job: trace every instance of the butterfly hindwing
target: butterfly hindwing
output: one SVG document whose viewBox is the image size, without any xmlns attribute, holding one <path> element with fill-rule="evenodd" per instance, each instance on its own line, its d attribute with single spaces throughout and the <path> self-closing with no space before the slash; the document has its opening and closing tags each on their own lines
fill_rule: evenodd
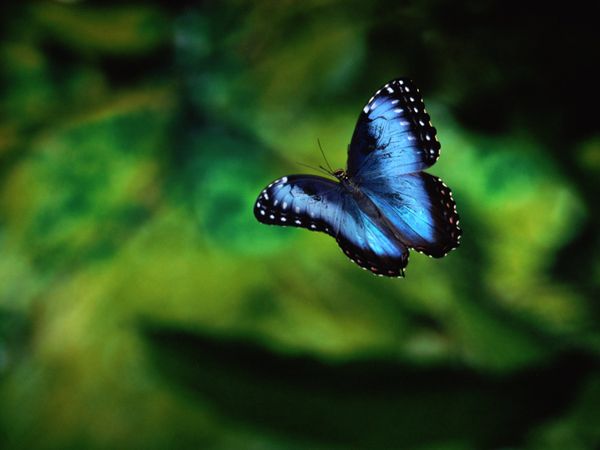
<svg viewBox="0 0 600 450">
<path fill-rule="evenodd" d="M 388 232 L 379 226 L 376 220 L 369 216 L 360 208 L 354 198 L 348 196 L 344 209 L 344 213 L 341 225 L 341 231 L 336 238 L 339 245 L 347 256 L 354 262 L 363 268 L 372 272 L 377 275 L 393 277 L 404 277 L 404 269 L 408 263 L 409 252 L 407 247 Z"/>
<path fill-rule="evenodd" d="M 388 178 L 381 178 L 375 179 L 362 185 L 362 190 L 372 201 L 402 237 L 402 242 L 409 247 L 433 257 L 442 257 L 459 245 L 461 233 L 459 226 L 459 218 L 451 191 L 439 178 L 423 172 Z"/>
<path fill-rule="evenodd" d="M 345 190 L 340 183 L 313 175 L 291 175 L 276 180 L 264 189 L 257 199 L 253 212 L 260 222 L 273 225 L 302 227 L 314 231 L 322 231 L 335 237 L 342 250 L 352 261 L 376 274 L 390 276 L 401 276 L 408 261 L 408 248 L 378 227 L 377 223 L 360 209 L 354 197 Z"/>
<path fill-rule="evenodd" d="M 347 173 L 358 183 L 375 178 L 393 176 L 420 171 L 434 164 L 439 156 L 440 145 L 436 137 L 436 129 L 432 127 L 421 96 L 418 90 L 409 79 L 399 79 L 389 82 L 377 91 L 360 113 L 348 151 Z"/>
</svg>

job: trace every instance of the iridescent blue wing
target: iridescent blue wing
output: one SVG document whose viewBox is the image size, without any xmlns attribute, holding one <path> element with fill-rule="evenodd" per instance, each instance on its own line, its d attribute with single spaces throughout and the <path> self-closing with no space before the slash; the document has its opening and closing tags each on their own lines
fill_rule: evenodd
<svg viewBox="0 0 600 450">
<path fill-rule="evenodd" d="M 343 211 L 344 194 L 339 183 L 322 177 L 311 175 L 290 175 L 274 181 L 267 186 L 260 194 L 255 204 L 254 211 L 255 216 L 260 222 L 271 225 L 303 227 L 313 231 L 323 231 L 335 237 L 339 233 Z"/>
<path fill-rule="evenodd" d="M 348 175 L 372 201 L 385 219 L 396 231 L 396 235 L 406 246 L 438 258 L 458 246 L 461 232 L 458 226 L 458 217 L 450 189 L 439 179 L 421 171 L 435 163 L 439 156 L 440 146 L 419 92 L 415 85 L 409 79 L 398 79 L 388 83 L 376 92 L 361 112 L 348 152 Z"/>
<path fill-rule="evenodd" d="M 404 269 L 408 263 L 409 252 L 407 247 L 391 233 L 383 230 L 387 230 L 361 210 L 354 198 L 347 194 L 345 199 L 340 233 L 336 238 L 337 242 L 345 253 L 353 262 L 377 275 L 392 277 L 404 277 Z"/>
<path fill-rule="evenodd" d="M 315 175 L 291 175 L 277 180 L 267 186 L 258 197 L 254 209 L 254 214 L 260 222 L 271 225 L 303 227 L 313 231 L 322 231 L 334 237 L 346 255 L 354 262 L 378 275 L 393 276 L 401 276 L 408 261 L 408 249 L 393 236 L 388 235 L 361 210 L 353 197 L 339 183 Z"/>
<path fill-rule="evenodd" d="M 417 172 L 433 165 L 439 156 L 440 145 L 436 138 L 436 130 L 431 125 L 429 116 L 426 111 L 419 91 L 409 79 L 399 79 L 389 82 L 377 91 L 360 113 L 348 151 L 347 174 L 359 185 L 365 180 Z"/>
<path fill-rule="evenodd" d="M 459 245 L 461 233 L 459 226 L 459 218 L 451 191 L 439 178 L 423 172 L 384 178 L 376 178 L 362 185 L 361 189 L 371 200 L 396 230 L 403 243 L 408 247 L 434 257 L 442 257 Z"/>
</svg>

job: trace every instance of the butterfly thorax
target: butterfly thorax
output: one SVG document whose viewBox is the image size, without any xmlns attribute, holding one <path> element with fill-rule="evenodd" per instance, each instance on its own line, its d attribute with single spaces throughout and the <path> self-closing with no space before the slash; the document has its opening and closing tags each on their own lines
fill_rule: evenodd
<svg viewBox="0 0 600 450">
<path fill-rule="evenodd" d="M 345 170 L 343 169 L 338 169 L 332 172 L 332 174 L 341 182 L 344 181 L 348 181 L 348 176 Z"/>
<path fill-rule="evenodd" d="M 344 169 L 338 169 L 334 171 L 333 171 L 332 175 L 336 177 L 342 184 L 348 183 L 350 181 L 348 175 Z"/>
<path fill-rule="evenodd" d="M 332 175 L 336 177 L 345 190 L 353 194 L 360 194 L 358 187 L 351 179 L 348 174 L 344 169 L 338 169 L 334 171 L 333 170 Z"/>
<path fill-rule="evenodd" d="M 344 189 L 350 193 L 355 197 L 364 197 L 364 194 L 360 190 L 359 186 L 354 182 L 345 170 L 341 169 L 337 169 L 332 173 L 338 180 Z"/>
</svg>

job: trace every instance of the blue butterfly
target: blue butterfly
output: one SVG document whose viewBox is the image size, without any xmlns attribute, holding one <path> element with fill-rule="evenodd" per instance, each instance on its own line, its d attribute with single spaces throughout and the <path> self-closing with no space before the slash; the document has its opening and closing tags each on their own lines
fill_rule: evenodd
<svg viewBox="0 0 600 450">
<path fill-rule="evenodd" d="M 348 151 L 347 171 L 341 169 L 329 172 L 337 181 L 313 175 L 289 175 L 272 182 L 262 192 L 255 203 L 254 214 L 260 222 L 272 225 L 303 227 L 313 231 L 321 231 L 333 236 L 346 255 L 361 267 L 381 276 L 403 277 L 411 248 L 433 257 L 442 257 L 459 245 L 461 234 L 456 206 L 449 188 L 438 178 L 422 171 L 434 164 L 439 156 L 440 146 L 418 90 L 410 79 L 403 78 L 390 81 L 377 91 L 360 113 Z"/>
</svg>

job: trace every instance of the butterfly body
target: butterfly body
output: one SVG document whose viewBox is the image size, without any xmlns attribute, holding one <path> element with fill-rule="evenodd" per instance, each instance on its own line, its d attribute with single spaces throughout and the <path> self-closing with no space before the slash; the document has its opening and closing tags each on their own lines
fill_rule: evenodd
<svg viewBox="0 0 600 450">
<path fill-rule="evenodd" d="M 433 164 L 439 155 L 439 145 L 418 91 L 409 79 L 398 79 L 390 82 L 377 91 L 360 114 L 348 152 L 348 167 L 330 172 L 338 181 L 312 175 L 292 175 L 281 178 L 268 185 L 259 196 L 253 212 L 260 222 L 273 225 L 302 227 L 314 231 L 322 231 L 334 237 L 346 255 L 361 267 L 381 276 L 403 276 L 408 259 L 410 247 L 434 257 L 440 257 L 458 246 L 461 232 L 458 226 L 458 217 L 450 189 L 440 179 L 421 171 Z"/>
</svg>

